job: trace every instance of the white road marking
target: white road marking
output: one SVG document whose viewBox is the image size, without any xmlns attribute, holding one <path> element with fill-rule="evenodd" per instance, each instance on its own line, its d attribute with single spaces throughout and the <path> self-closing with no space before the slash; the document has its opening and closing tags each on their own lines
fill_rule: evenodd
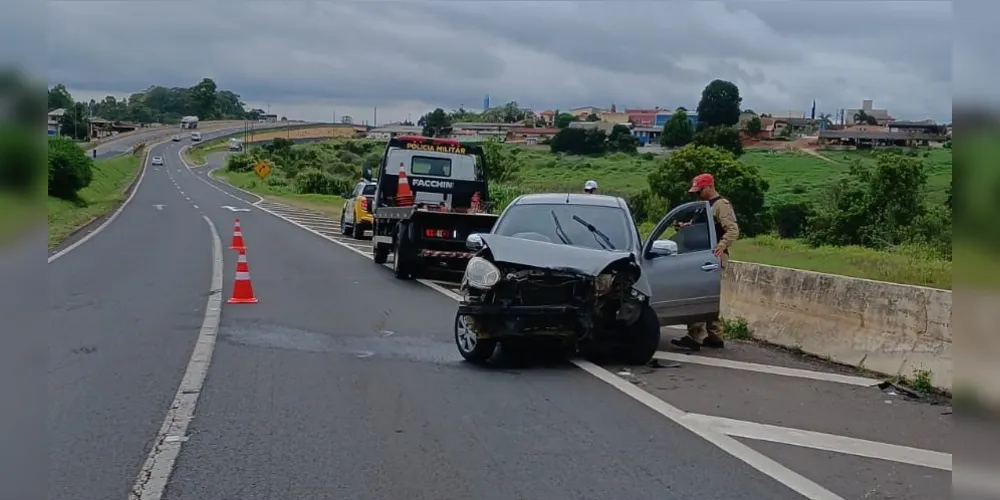
<svg viewBox="0 0 1000 500">
<path fill-rule="evenodd" d="M 864 387 L 872 387 L 878 385 L 881 381 L 868 378 L 777 366 L 694 355 L 659 351 L 653 356 L 658 359 L 682 363 L 687 363 L 775 375 L 838 383 Z"/>
<path fill-rule="evenodd" d="M 693 419 L 684 420 L 688 414 L 602 368 L 584 360 L 573 360 L 574 365 L 620 391 L 628 396 L 678 424 L 738 459 L 800 494 L 809 500 L 845 500 L 839 496 L 746 445 Z M 229 185 L 235 189 L 262 199 L 254 203 L 247 202 L 219 188 L 208 181 L 199 177 L 203 182 L 232 197 L 256 207 L 262 211 L 371 260 L 370 243 L 367 250 L 360 250 L 351 245 L 322 233 L 295 220 L 267 208 L 262 205 L 274 205 L 259 196 L 237 187 Z M 416 281 L 456 301 L 461 300 L 461 295 L 430 280 L 420 279 Z"/>
<path fill-rule="evenodd" d="M 158 211 L 162 211 L 165 205 L 161 204 L 154 204 L 153 207 L 155 207 Z"/>
<path fill-rule="evenodd" d="M 952 454 L 946 453 L 817 432 L 707 415 L 689 413 L 682 418 L 698 425 L 702 425 L 729 436 L 765 441 L 871 458 L 948 471 L 952 471 Z"/>
<path fill-rule="evenodd" d="M 140 187 L 148 166 L 147 156 L 150 149 L 162 145 L 169 141 L 162 141 L 149 147 L 144 155 L 143 164 L 139 173 L 139 177 L 133 187 L 131 192 L 124 202 L 100 225 L 92 231 L 62 250 L 48 257 L 47 263 L 51 263 L 61 257 L 72 251 L 91 239 L 102 231 L 113 222 L 130 202 L 138 191 Z"/>
<path fill-rule="evenodd" d="M 160 500 L 181 448 L 186 439 L 186 431 L 194 413 L 212 357 L 221 316 L 223 280 L 223 256 L 221 239 L 212 221 L 208 217 L 202 216 L 209 226 L 211 234 L 213 266 L 210 290 L 203 323 L 188 365 L 174 399 L 148 456 L 129 495 L 129 500 Z"/>
<path fill-rule="evenodd" d="M 250 212 L 250 208 L 238 208 L 231 206 L 226 205 L 228 206 L 222 206 L 221 208 L 227 209 L 232 212 Z"/>
<path fill-rule="evenodd" d="M 802 495 L 809 500 L 845 500 L 816 483 L 732 438 L 690 420 L 686 420 L 686 413 L 606 370 L 587 361 L 581 360 L 571 360 L 574 365 L 624 393 L 635 400 L 690 431 L 750 466 Z"/>
</svg>

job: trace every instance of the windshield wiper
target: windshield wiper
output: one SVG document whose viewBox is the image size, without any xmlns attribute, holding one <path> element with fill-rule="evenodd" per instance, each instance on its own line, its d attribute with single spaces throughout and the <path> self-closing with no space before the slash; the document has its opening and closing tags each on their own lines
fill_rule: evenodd
<svg viewBox="0 0 1000 500">
<path fill-rule="evenodd" d="M 555 225 L 557 235 L 563 243 L 568 245 L 572 245 L 572 243 L 564 231 L 558 218 L 554 211 L 550 210 L 551 215 Z"/>
<path fill-rule="evenodd" d="M 595 240 L 605 249 L 616 250 L 616 248 L 613 244 L 608 236 L 593 225 L 574 214 L 573 219 L 583 225 L 595 236 Z"/>
</svg>

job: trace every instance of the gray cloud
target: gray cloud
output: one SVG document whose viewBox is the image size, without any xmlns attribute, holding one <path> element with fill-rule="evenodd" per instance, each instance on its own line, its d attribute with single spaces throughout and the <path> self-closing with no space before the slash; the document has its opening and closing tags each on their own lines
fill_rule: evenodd
<svg viewBox="0 0 1000 500">
<path fill-rule="evenodd" d="M 827 1 L 715 3 L 711 2 L 259 2 L 220 0 L 211 2 L 50 2 L 48 21 L 48 78 L 84 94 L 126 94 L 153 84 L 189 86 L 207 75 L 253 104 L 271 103 L 279 113 L 310 119 L 327 119 L 333 108 L 364 117 L 377 105 L 381 122 L 427 111 L 432 106 L 476 108 L 487 92 L 497 101 L 513 100 L 537 108 L 567 108 L 584 105 L 694 107 L 705 84 L 717 77 L 738 83 L 746 106 L 759 110 L 807 110 L 815 98 L 821 111 L 857 106 L 862 99 L 873 99 L 898 117 L 951 119 L 953 13 L 950 2 L 857 2 Z M 955 54 L 955 67 L 972 56 Z"/>
</svg>

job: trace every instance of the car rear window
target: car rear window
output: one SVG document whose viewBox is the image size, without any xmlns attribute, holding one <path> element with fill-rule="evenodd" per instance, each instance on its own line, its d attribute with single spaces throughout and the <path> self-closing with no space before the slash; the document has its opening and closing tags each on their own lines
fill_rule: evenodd
<svg viewBox="0 0 1000 500">
<path fill-rule="evenodd" d="M 362 191 L 362 195 L 374 195 L 376 191 L 376 185 L 374 184 L 369 184 L 364 186 Z"/>
<path fill-rule="evenodd" d="M 452 169 L 452 163 L 450 158 L 414 156 L 411 161 L 411 168 L 410 170 L 413 175 L 417 175 L 441 177 L 451 177 Z"/>
</svg>

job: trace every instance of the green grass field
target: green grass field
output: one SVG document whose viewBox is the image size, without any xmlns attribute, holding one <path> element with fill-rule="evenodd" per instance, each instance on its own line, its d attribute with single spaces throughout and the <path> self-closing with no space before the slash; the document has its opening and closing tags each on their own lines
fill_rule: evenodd
<svg viewBox="0 0 1000 500">
<path fill-rule="evenodd" d="M 110 159 L 95 161 L 93 169 L 93 179 L 90 185 L 79 192 L 79 200 L 75 202 L 52 197 L 48 197 L 47 205 L 48 213 L 48 247 L 52 248 L 56 246 L 77 229 L 84 226 L 94 219 L 106 214 L 124 200 L 124 191 L 139 171 L 141 156 L 128 155 Z"/>
<path fill-rule="evenodd" d="M 231 172 L 220 169 L 213 172 L 213 176 L 232 185 L 246 190 L 270 200 L 318 212 L 339 221 L 344 201 L 343 197 L 337 196 L 314 194 L 299 194 L 283 186 L 273 186 L 267 183 L 266 179 L 262 180 L 253 173 L 241 173 Z"/>
<path fill-rule="evenodd" d="M 882 252 L 860 247 L 832 247 L 814 248 L 797 241 L 764 236 L 741 239 L 733 249 L 733 259 L 855 277 L 948 289 L 952 287 L 952 262 L 925 256 L 921 248 L 903 246 L 892 252 Z M 554 155 L 539 148 L 524 148 L 517 153 L 525 160 L 519 184 L 531 191 L 579 191 L 586 179 L 596 179 L 605 193 L 626 196 L 647 187 L 647 176 L 663 158 L 646 155 L 633 156 L 618 154 L 597 158 Z M 766 198 L 771 202 L 778 201 L 814 200 L 823 193 L 822 187 L 839 177 L 846 176 L 851 163 L 856 159 L 869 163 L 876 161 L 873 153 L 862 151 L 829 151 L 821 152 L 828 160 L 802 152 L 757 150 L 750 149 L 739 160 L 757 166 L 762 175 L 771 184 Z M 952 151 L 948 149 L 931 149 L 919 153 L 927 168 L 928 180 L 926 196 L 931 203 L 943 203 L 952 173 Z M 645 223 L 642 229 L 647 232 L 652 229 L 652 224 Z"/>
</svg>

